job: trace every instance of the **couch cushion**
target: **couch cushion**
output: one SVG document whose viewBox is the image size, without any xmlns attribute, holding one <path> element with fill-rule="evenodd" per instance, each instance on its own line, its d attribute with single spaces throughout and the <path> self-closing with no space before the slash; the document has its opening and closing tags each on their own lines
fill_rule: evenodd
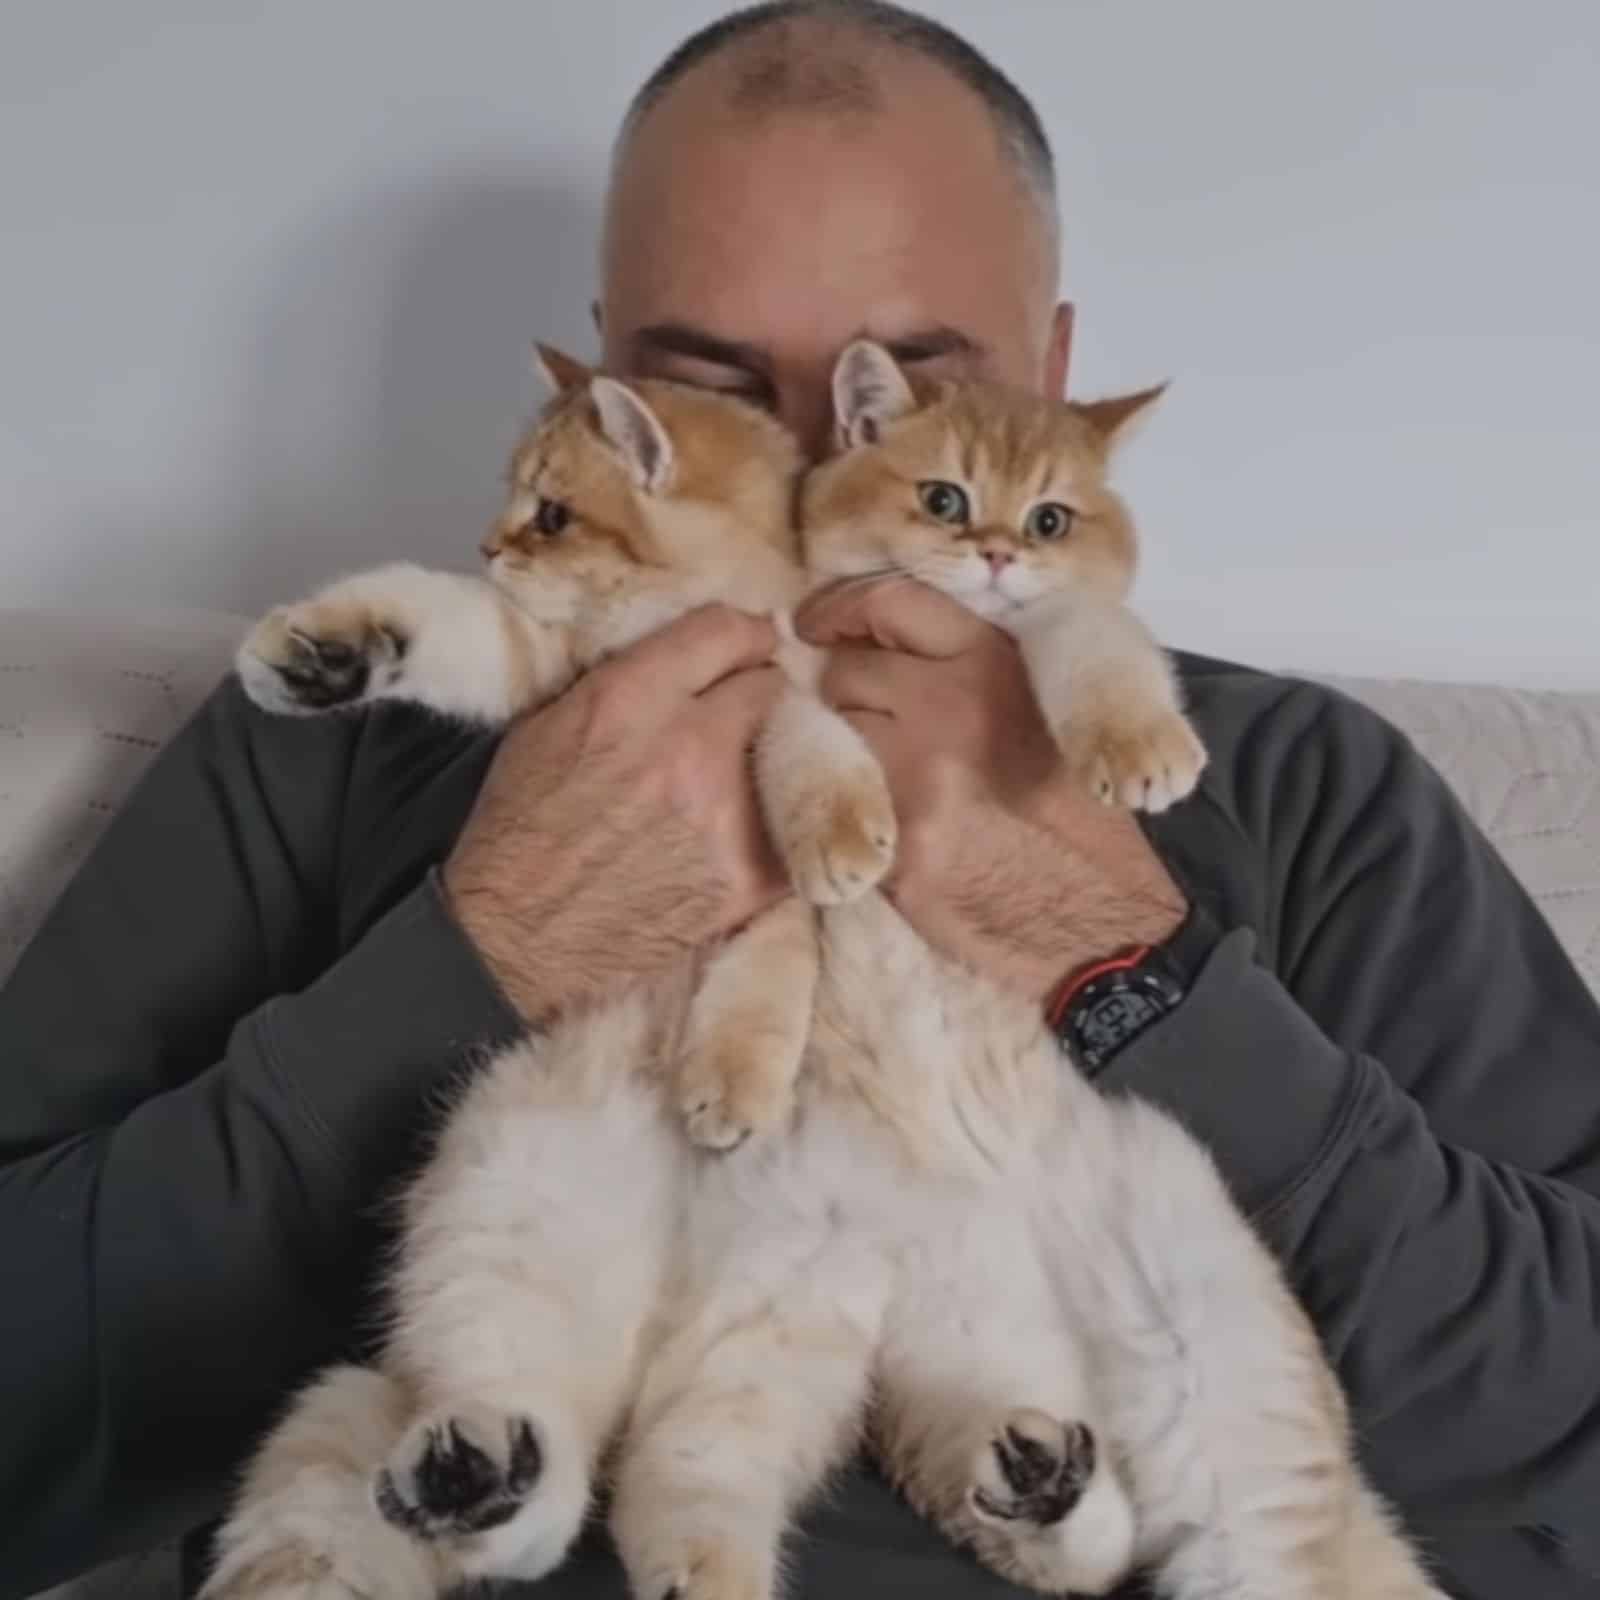
<svg viewBox="0 0 1600 1600">
<path fill-rule="evenodd" d="M 1422 754 L 1441 772 L 1542 910 L 1593 992 L 1600 996 L 1600 695 L 1375 679 L 1339 678 L 1325 680 L 1364 701 L 1408 734 Z"/>
</svg>

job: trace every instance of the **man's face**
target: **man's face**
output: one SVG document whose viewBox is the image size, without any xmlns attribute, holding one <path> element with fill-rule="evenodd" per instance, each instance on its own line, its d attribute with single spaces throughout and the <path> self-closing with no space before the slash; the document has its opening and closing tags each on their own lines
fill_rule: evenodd
<svg viewBox="0 0 1600 1600">
<path fill-rule="evenodd" d="M 882 110 L 846 115 L 782 110 L 756 119 L 727 112 L 723 94 L 690 76 L 649 113 L 618 172 L 611 198 L 599 309 L 606 366 L 612 371 L 667 377 L 740 393 L 771 408 L 816 456 L 827 447 L 832 419 L 830 380 L 835 358 L 850 341 L 865 334 L 885 344 L 910 368 L 930 375 L 983 376 L 1050 393 L 1062 392 L 1069 346 L 1070 308 L 1056 306 L 1050 254 L 1040 217 L 999 146 L 985 107 L 937 68 L 897 61 L 886 70 Z"/>
</svg>

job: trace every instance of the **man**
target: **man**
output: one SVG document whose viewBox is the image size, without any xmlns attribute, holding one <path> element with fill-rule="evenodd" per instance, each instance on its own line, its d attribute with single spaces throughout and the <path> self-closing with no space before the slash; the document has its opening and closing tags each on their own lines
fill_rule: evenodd
<svg viewBox="0 0 1600 1600">
<path fill-rule="evenodd" d="M 374 1204 L 413 1160 L 429 1097 L 487 1045 L 683 958 L 783 892 L 748 793 L 744 753 L 774 692 L 766 625 L 715 610 L 694 616 L 610 664 L 494 744 L 397 709 L 313 722 L 259 716 L 230 682 L 162 757 L 0 994 L 0 1251 L 8 1287 L 0 1307 L 0 1589 L 15 1594 L 214 1516 L 235 1467 L 295 1383 L 351 1346 L 372 1263 Z M 1462 1596 L 1583 1595 L 1600 1582 L 1600 1016 L 1544 924 L 1432 774 L 1384 725 L 1324 691 L 1205 661 L 1182 663 L 1213 762 L 1201 794 L 1149 829 L 1081 800 L 1055 777 L 1014 649 L 1001 635 L 930 592 L 897 588 L 827 599 L 806 623 L 834 651 L 827 689 L 884 759 L 903 824 L 894 898 L 927 938 L 1038 1002 L 1096 962 L 1148 944 L 1163 976 L 1147 1027 L 1111 1039 L 1100 1081 L 1168 1105 L 1207 1141 L 1309 1307 L 1350 1391 L 1366 1460 Z M 880 3 L 816 0 L 761 8 L 690 41 L 645 88 L 620 140 L 607 220 L 599 314 L 608 366 L 740 391 L 824 448 L 834 356 L 865 331 L 927 373 L 978 373 L 1057 393 L 1066 377 L 1071 315 L 1059 305 L 1050 153 L 1031 109 L 1002 77 L 945 30 Z M 1007 1594 L 862 1476 L 816 1518 L 800 1561 L 803 1593 Z M 552 1595 L 619 1595 L 615 1568 L 593 1553 L 549 1585 Z"/>
</svg>

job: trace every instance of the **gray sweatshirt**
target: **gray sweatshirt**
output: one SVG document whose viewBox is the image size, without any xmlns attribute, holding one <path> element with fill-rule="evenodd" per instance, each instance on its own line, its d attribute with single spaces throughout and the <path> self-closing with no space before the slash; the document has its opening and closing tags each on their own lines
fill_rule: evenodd
<svg viewBox="0 0 1600 1600">
<path fill-rule="evenodd" d="M 168 1539 L 217 1515 L 237 1467 L 294 1386 L 325 1361 L 369 1349 L 382 1200 L 415 1161 L 435 1096 L 517 1021 L 442 904 L 433 872 L 465 819 L 493 742 L 403 707 L 310 721 L 260 715 L 230 680 L 160 757 L 0 992 L 0 1595 L 22 1595 L 116 1553 Z M 1167 1106 L 1213 1149 L 1239 1201 L 1282 1260 L 1351 1396 L 1365 1463 L 1431 1551 L 1450 1592 L 1469 1597 L 1600 1595 L 1600 1013 L 1545 923 L 1430 768 L 1380 719 L 1324 688 L 1188 658 L 1183 675 L 1213 761 L 1199 794 L 1149 830 L 1213 938 L 1185 1002 L 1108 1066 L 1102 1084 Z M 873 1479 L 857 1473 L 814 1519 L 799 1558 L 800 1594 L 914 1592 L 960 1600 L 1014 1592 L 944 1546 Z M 610 1557 L 596 1549 L 539 1592 L 555 1599 L 623 1594 Z"/>
</svg>

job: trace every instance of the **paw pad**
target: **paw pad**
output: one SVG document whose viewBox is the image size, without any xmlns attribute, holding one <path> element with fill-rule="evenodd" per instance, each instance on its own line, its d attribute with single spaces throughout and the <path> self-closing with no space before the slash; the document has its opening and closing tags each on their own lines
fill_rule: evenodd
<svg viewBox="0 0 1600 1600">
<path fill-rule="evenodd" d="M 507 1420 L 503 1449 L 474 1437 L 470 1425 L 455 1417 L 417 1429 L 402 1445 L 398 1461 L 380 1471 L 374 1483 L 374 1501 L 380 1514 L 391 1524 L 424 1540 L 481 1532 L 502 1525 L 518 1513 L 541 1473 L 542 1455 L 532 1424 L 525 1417 Z"/>
<path fill-rule="evenodd" d="M 971 1493 L 975 1508 L 988 1517 L 1008 1522 L 1025 1521 L 1044 1528 L 1062 1521 L 1078 1503 L 1094 1475 L 1098 1455 L 1093 1431 L 1081 1422 L 1063 1425 L 1031 1412 L 1008 1421 L 990 1443 L 990 1469 Z"/>
</svg>

